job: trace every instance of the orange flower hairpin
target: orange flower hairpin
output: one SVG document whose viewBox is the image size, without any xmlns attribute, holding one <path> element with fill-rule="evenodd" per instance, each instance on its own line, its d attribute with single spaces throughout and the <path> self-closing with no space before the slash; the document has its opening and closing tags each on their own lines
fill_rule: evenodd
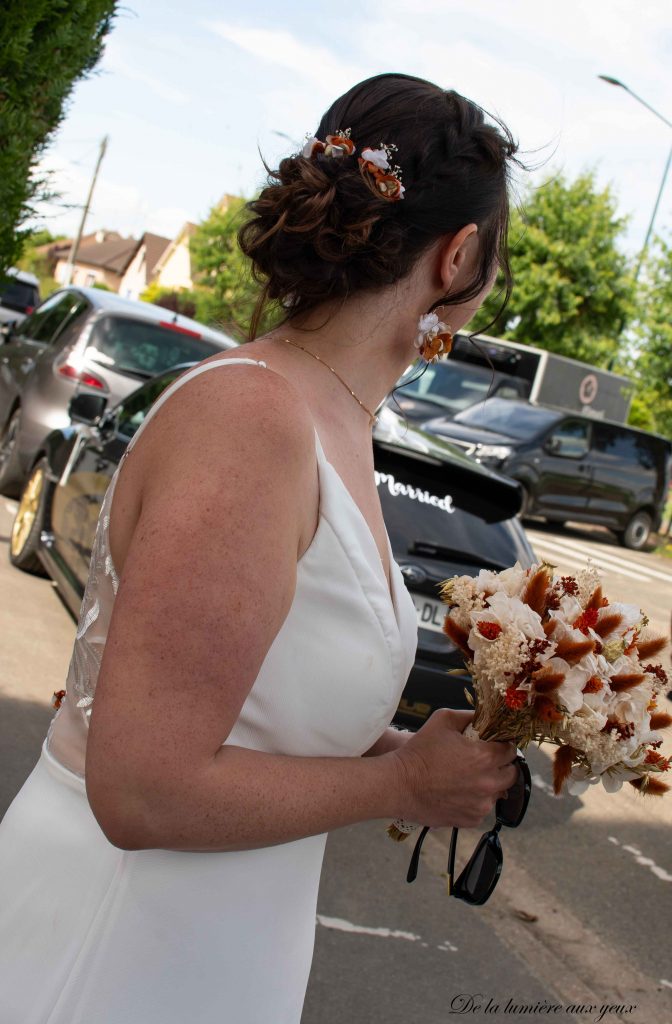
<svg viewBox="0 0 672 1024">
<path fill-rule="evenodd" d="M 397 165 L 392 165 L 392 156 L 397 150 L 397 145 L 381 143 L 377 149 L 365 148 L 358 159 L 359 169 L 363 176 L 367 176 L 377 193 L 383 198 L 389 201 L 396 201 L 403 198 L 405 189 L 401 182 L 401 168 Z M 307 135 L 302 154 L 305 158 L 314 159 L 320 155 L 340 159 L 354 155 L 356 148 L 350 136 L 351 128 L 327 136 L 324 142 L 313 136 Z"/>
</svg>

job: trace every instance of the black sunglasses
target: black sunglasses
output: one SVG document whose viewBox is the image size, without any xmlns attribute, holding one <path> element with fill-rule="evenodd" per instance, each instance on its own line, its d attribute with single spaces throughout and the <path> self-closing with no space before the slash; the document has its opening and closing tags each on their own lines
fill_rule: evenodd
<svg viewBox="0 0 672 1024">
<path fill-rule="evenodd" d="M 502 870 L 503 854 L 498 834 L 502 826 L 514 828 L 520 824 L 526 812 L 531 792 L 531 774 L 526 760 L 519 748 L 516 758 L 511 763 L 519 765 L 518 780 L 507 790 L 507 796 L 499 799 L 495 805 L 496 822 L 492 829 L 483 834 L 472 855 L 457 879 L 453 882 L 458 828 L 452 828 L 447 874 L 448 880 L 448 894 L 472 905 L 482 905 L 488 900 L 496 885 Z M 413 852 L 407 875 L 407 882 L 413 882 L 417 875 L 421 846 L 430 827 L 425 826 L 421 832 Z"/>
</svg>

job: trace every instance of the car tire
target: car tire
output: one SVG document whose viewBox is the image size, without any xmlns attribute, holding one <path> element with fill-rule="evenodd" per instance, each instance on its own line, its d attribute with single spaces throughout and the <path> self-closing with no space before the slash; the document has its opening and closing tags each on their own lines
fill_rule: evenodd
<svg viewBox="0 0 672 1024">
<path fill-rule="evenodd" d="M 517 481 L 521 488 L 523 497 L 520 512 L 518 513 L 520 518 L 522 519 L 532 514 L 533 508 L 533 498 L 527 486 L 521 481 Z"/>
<path fill-rule="evenodd" d="M 18 457 L 18 449 L 17 442 L 20 420 L 20 410 L 18 407 L 10 417 L 0 437 L 0 494 L 15 498 L 19 496 L 21 489 L 21 472 Z"/>
<path fill-rule="evenodd" d="M 46 524 L 51 488 L 51 484 L 47 476 L 48 460 L 43 457 L 35 464 L 21 493 L 19 504 L 12 528 L 9 545 L 9 555 L 12 565 L 26 572 L 41 576 L 48 576 L 37 556 L 41 545 L 41 534 Z"/>
<path fill-rule="evenodd" d="M 634 550 L 642 550 L 645 546 L 651 534 L 652 522 L 652 518 L 648 512 L 641 510 L 632 516 L 625 529 L 617 535 L 622 546 Z"/>
</svg>

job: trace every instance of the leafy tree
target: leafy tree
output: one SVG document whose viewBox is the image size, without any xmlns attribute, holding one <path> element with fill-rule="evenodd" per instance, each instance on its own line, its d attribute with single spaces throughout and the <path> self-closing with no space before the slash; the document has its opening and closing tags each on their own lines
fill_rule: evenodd
<svg viewBox="0 0 672 1024">
<path fill-rule="evenodd" d="M 626 256 L 618 249 L 617 242 L 628 220 L 616 216 L 616 201 L 609 188 L 597 189 L 593 171 L 586 171 L 570 182 L 561 172 L 541 187 L 530 187 L 521 209 L 513 208 L 509 235 L 514 285 L 512 298 L 504 313 L 487 331 L 492 335 L 530 344 L 594 364 L 613 367 L 619 358 L 619 337 L 633 313 L 634 284 Z M 502 296 L 501 290 L 496 286 L 469 329 L 481 328 L 497 316 Z"/>
<path fill-rule="evenodd" d="M 195 293 L 186 289 L 172 289 L 159 286 L 157 282 L 152 282 L 140 296 L 141 300 L 160 306 L 169 310 L 192 318 L 197 315 Z"/>
<path fill-rule="evenodd" d="M 207 219 L 201 223 L 190 240 L 190 249 L 194 270 L 197 319 L 215 326 L 241 340 L 246 340 L 252 316 L 260 291 L 258 283 L 253 280 L 249 261 L 237 244 L 237 233 L 245 218 L 245 198 L 232 196 L 224 209 L 220 206 L 213 207 Z M 269 329 L 278 313 L 272 309 L 265 313 L 260 326 L 260 334 Z"/>
<path fill-rule="evenodd" d="M 90 73 L 100 58 L 104 39 L 111 27 L 117 0 L 7 0 L 3 0 L 0 22 L 0 274 L 17 261 L 28 231 L 21 227 L 34 211 L 32 203 L 48 195 L 47 182 L 36 175 L 37 163 L 64 116 L 66 103 L 76 82 Z"/>
<path fill-rule="evenodd" d="M 43 300 L 60 287 L 59 283 L 52 277 L 53 262 L 45 251 L 45 247 L 67 237 L 63 235 L 53 236 L 47 229 L 39 229 L 27 234 L 24 244 L 22 256 L 15 262 L 18 268 L 36 275 L 40 284 L 40 295 Z"/>
<path fill-rule="evenodd" d="M 672 438 L 672 243 L 659 237 L 655 241 L 654 247 L 648 260 L 640 302 L 643 315 L 637 327 L 637 337 L 638 343 L 635 370 L 639 385 L 638 404 L 645 408 L 649 427 Z"/>
</svg>

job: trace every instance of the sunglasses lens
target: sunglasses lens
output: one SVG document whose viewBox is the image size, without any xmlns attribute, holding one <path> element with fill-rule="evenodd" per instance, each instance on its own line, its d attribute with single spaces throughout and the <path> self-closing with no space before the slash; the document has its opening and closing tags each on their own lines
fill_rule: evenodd
<svg viewBox="0 0 672 1024">
<path fill-rule="evenodd" d="M 518 776 L 516 782 L 509 788 L 507 797 L 497 801 L 495 809 L 498 819 L 507 825 L 514 826 L 519 824 L 526 810 L 528 795 L 525 776 L 520 763 L 518 763 Z"/>
<path fill-rule="evenodd" d="M 497 848 L 484 837 L 472 856 L 470 861 L 464 870 L 462 881 L 465 891 L 470 898 L 477 900 L 490 893 L 498 874 L 501 860 L 497 852 Z"/>
</svg>

